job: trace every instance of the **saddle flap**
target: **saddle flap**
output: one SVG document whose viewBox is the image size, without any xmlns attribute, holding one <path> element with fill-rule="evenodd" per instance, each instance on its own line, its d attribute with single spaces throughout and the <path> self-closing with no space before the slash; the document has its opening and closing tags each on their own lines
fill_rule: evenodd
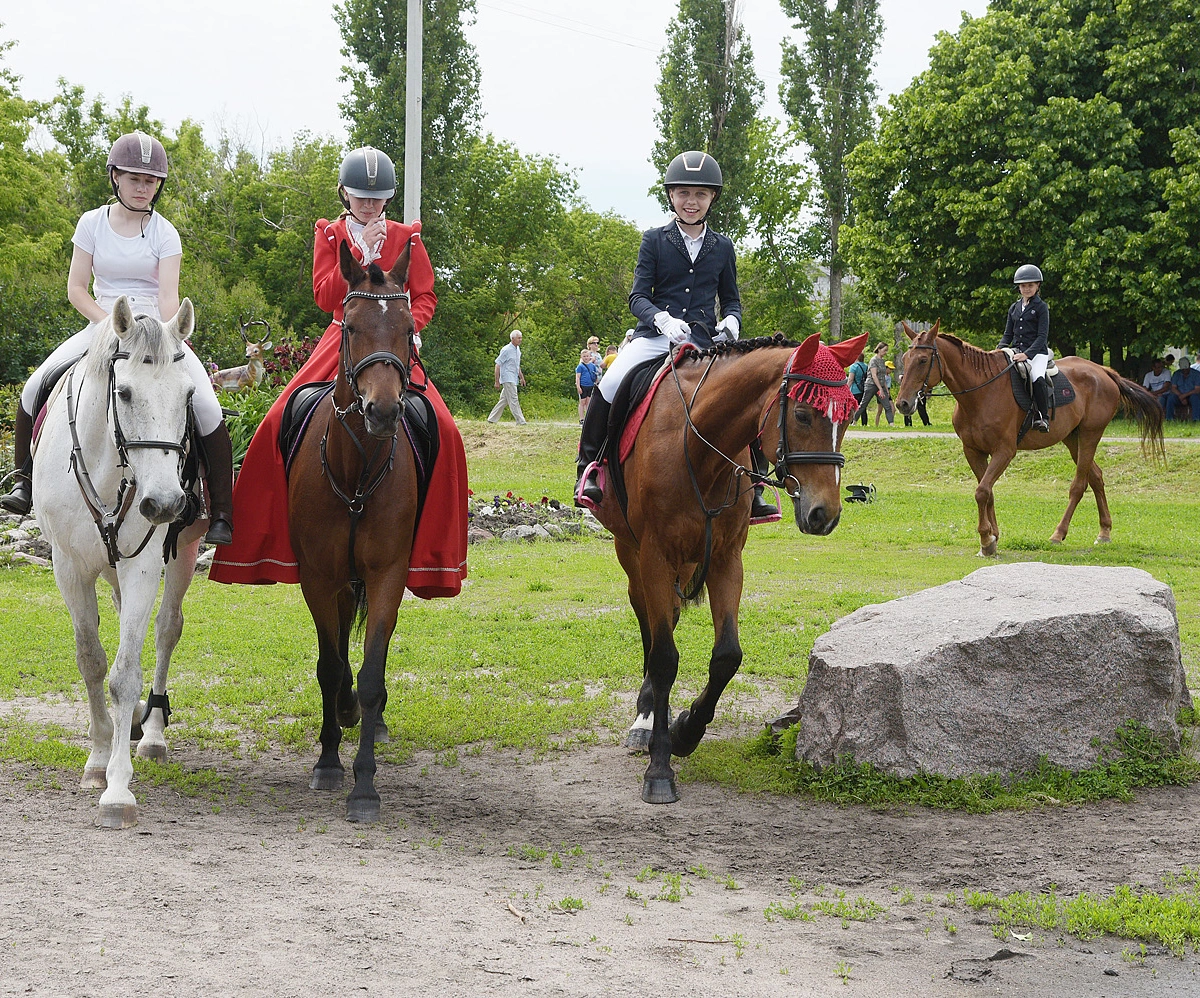
<svg viewBox="0 0 1200 998">
<path fill-rule="evenodd" d="M 284 460 L 285 473 L 290 470 L 290 466 L 314 411 L 319 402 L 334 390 L 335 381 L 310 383 L 301 386 L 292 393 L 285 404 L 281 419 L 278 441 L 280 452 Z"/>
</svg>

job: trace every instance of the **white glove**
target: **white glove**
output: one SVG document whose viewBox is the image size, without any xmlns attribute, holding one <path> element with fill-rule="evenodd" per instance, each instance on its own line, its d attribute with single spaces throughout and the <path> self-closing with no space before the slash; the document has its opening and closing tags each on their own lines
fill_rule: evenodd
<svg viewBox="0 0 1200 998">
<path fill-rule="evenodd" d="M 416 349 L 418 351 L 422 348 L 422 339 L 418 333 L 414 332 L 413 335 L 413 342 Z"/>
<path fill-rule="evenodd" d="M 667 336 L 672 346 L 683 342 L 689 338 L 691 334 L 690 326 L 684 320 L 672 317 L 667 311 L 661 311 L 654 316 L 654 324 L 659 331 Z"/>
<path fill-rule="evenodd" d="M 738 340 L 740 333 L 740 323 L 736 315 L 725 316 L 717 325 L 715 339 L 719 339 L 723 336 L 726 339 L 732 342 Z"/>
</svg>

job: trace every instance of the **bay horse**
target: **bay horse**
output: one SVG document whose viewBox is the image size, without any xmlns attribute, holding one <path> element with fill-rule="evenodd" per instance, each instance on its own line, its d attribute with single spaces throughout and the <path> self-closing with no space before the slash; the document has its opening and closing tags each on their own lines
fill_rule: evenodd
<svg viewBox="0 0 1200 998">
<path fill-rule="evenodd" d="M 1003 350 L 986 351 L 940 331 L 940 320 L 929 330 L 916 334 L 905 322 L 904 329 L 912 343 L 904 358 L 904 368 L 895 404 L 904 415 L 914 411 L 918 394 L 927 395 L 937 384 L 944 384 L 955 400 L 952 422 L 978 484 L 975 491 L 981 556 L 995 556 L 1000 535 L 995 509 L 993 487 L 1018 450 L 1040 450 L 1062 442 L 1076 465 L 1065 512 L 1049 541 L 1060 544 L 1067 535 L 1074 511 L 1089 485 L 1097 502 L 1100 530 L 1095 544 L 1111 541 L 1112 519 L 1106 496 L 1103 474 L 1094 457 L 1105 429 L 1120 409 L 1138 421 L 1143 452 L 1158 460 L 1164 456 L 1162 407 L 1152 393 L 1108 367 L 1074 356 L 1055 360 L 1058 369 L 1067 375 L 1076 394 L 1073 402 L 1055 408 L 1048 433 L 1032 431 L 1017 440 L 1026 413 L 1015 401 L 1009 373 L 1011 363 Z"/>
<path fill-rule="evenodd" d="M 804 533 L 824 536 L 836 529 L 840 515 L 841 440 L 856 408 L 844 371 L 865 345 L 866 335 L 825 347 L 815 333 L 798 346 L 777 337 L 726 343 L 678 356 L 655 393 L 621 472 L 629 502 L 623 513 L 611 473 L 605 476 L 603 499 L 595 515 L 613 533 L 617 556 L 628 578 L 628 595 L 639 624 L 643 646 L 643 682 L 638 699 L 638 715 L 625 744 L 649 751 L 650 761 L 643 780 L 642 799 L 649 803 L 672 803 L 678 799 L 670 756 L 687 756 L 696 748 L 713 718 L 718 699 L 742 663 L 737 621 L 743 583 L 742 553 L 747 539 L 753 484 L 748 447 L 760 435 L 765 453 L 776 455 L 776 477 L 792 500 L 796 525 Z M 669 699 L 680 659 L 673 635 L 683 603 L 699 597 L 706 586 L 715 633 L 707 685 L 697 698 L 669 724 Z"/>
<path fill-rule="evenodd" d="M 364 270 L 343 242 L 338 263 L 349 289 L 345 297 L 338 374 L 333 394 L 319 403 L 289 468 L 288 513 L 290 539 L 299 565 L 300 585 L 318 635 L 317 676 L 322 695 L 321 752 L 310 781 L 310 789 L 338 790 L 345 774 L 338 754 L 343 728 L 361 722 L 358 750 L 353 765 L 355 780 L 347 801 L 347 821 L 378 821 L 381 801 L 375 787 L 375 741 L 387 737 L 384 721 L 386 659 L 408 573 L 418 505 L 418 484 L 414 457 L 401 424 L 409 378 L 415 328 L 406 291 L 410 254 L 407 245 L 389 273 L 374 265 Z M 356 691 L 348 656 L 350 635 L 356 620 L 365 623 L 364 653 Z"/>
<path fill-rule="evenodd" d="M 197 520 L 170 543 L 165 542 L 171 524 L 197 511 L 181 477 L 185 462 L 193 384 L 184 364 L 183 342 L 193 331 L 194 310 L 186 297 L 169 323 L 134 313 L 123 295 L 97 330 L 87 354 L 61 379 L 49 403 L 37 443 L 32 485 L 34 510 L 41 530 L 51 544 L 54 577 L 70 612 L 75 635 L 77 664 L 87 691 L 90 716 L 90 749 L 80 785 L 85 789 L 101 789 L 96 824 L 119 829 L 137 824 L 137 800 L 128 787 L 133 773 L 130 755 L 131 728 L 142 722 L 137 756 L 164 762 L 168 751 L 163 732 L 171 711 L 166 688 L 170 658 L 183 630 L 182 602 L 193 575 L 199 542 L 208 521 Z M 106 653 L 100 641 L 96 582 L 102 576 L 111 585 L 120 623 L 120 641 L 109 675 L 112 715 L 105 701 Z M 166 581 L 155 627 L 155 668 L 147 712 L 135 717 L 142 688 L 141 652 L 166 560 Z"/>
</svg>

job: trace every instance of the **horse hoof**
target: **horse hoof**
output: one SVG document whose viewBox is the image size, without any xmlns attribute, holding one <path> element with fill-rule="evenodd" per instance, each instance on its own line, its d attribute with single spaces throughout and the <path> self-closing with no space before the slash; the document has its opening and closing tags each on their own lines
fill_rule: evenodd
<svg viewBox="0 0 1200 998">
<path fill-rule="evenodd" d="M 385 744 L 390 743 L 390 733 L 387 724 L 381 719 L 376 725 L 374 740 L 375 744 Z"/>
<path fill-rule="evenodd" d="M 647 778 L 643 780 L 642 797 L 644 802 L 654 804 L 667 804 L 676 802 L 678 798 L 674 778 Z"/>
<path fill-rule="evenodd" d="M 167 747 L 164 743 L 148 744 L 144 740 L 139 743 L 136 753 L 137 757 L 150 760 L 160 764 L 165 764 L 167 760 Z"/>
<path fill-rule="evenodd" d="M 380 803 L 378 799 L 356 799 L 352 798 L 347 801 L 347 809 L 346 820 L 353 823 L 373 823 L 379 821 L 380 809 Z"/>
<path fill-rule="evenodd" d="M 649 752 L 652 734 L 652 729 L 648 728 L 630 728 L 627 734 L 623 745 L 633 753 Z"/>
<path fill-rule="evenodd" d="M 107 788 L 106 770 L 103 768 L 85 768 L 80 785 L 80 789 L 88 790 L 95 789 L 103 790 Z"/>
<path fill-rule="evenodd" d="M 358 725 L 361 719 L 361 708 L 356 696 L 351 707 L 347 708 L 339 707 L 336 714 L 338 724 L 343 728 L 352 728 Z"/>
<path fill-rule="evenodd" d="M 115 829 L 123 829 L 137 825 L 137 805 L 130 803 L 110 803 L 99 805 L 95 824 L 99 827 Z"/>
<path fill-rule="evenodd" d="M 1106 544 L 1111 543 L 1111 537 L 1107 536 L 1098 536 L 1094 543 L 1094 545 Z"/>
<path fill-rule="evenodd" d="M 336 791 L 341 789 L 344 781 L 344 769 L 331 767 L 315 767 L 310 779 L 309 788 L 313 790 L 321 790 Z"/>
<path fill-rule="evenodd" d="M 704 728 L 700 731 L 699 736 L 693 739 L 683 739 L 683 729 L 689 720 L 690 710 L 684 710 L 678 716 L 670 729 L 672 741 L 672 755 L 683 758 L 691 754 L 698 745 L 704 734 Z"/>
</svg>

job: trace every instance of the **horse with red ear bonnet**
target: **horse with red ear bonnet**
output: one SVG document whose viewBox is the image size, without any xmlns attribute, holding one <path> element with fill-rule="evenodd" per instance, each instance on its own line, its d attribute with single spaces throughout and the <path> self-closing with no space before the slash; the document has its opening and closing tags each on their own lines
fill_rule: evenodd
<svg viewBox="0 0 1200 998">
<path fill-rule="evenodd" d="M 862 351 L 867 335 L 825 346 L 815 334 L 797 346 L 778 337 L 719 344 L 711 349 L 678 353 L 657 390 L 621 470 L 628 502 L 622 510 L 610 474 L 596 516 L 614 535 L 617 556 L 629 579 L 629 598 L 639 623 L 644 649 L 644 680 L 638 701 L 638 716 L 627 737 L 627 746 L 649 750 L 650 762 L 643 783 L 642 800 L 664 804 L 678 800 L 670 756 L 686 756 L 695 749 L 713 718 L 717 700 L 742 663 L 737 621 L 743 582 L 742 554 L 749 526 L 753 480 L 748 447 L 758 437 L 766 454 L 775 457 L 774 479 L 793 500 L 796 524 L 802 532 L 826 536 L 837 526 L 841 510 L 841 439 L 857 407 L 844 370 Z M 707 685 L 697 698 L 669 724 L 669 696 L 679 665 L 673 634 L 683 602 L 697 599 L 707 588 L 715 634 Z"/>
</svg>

